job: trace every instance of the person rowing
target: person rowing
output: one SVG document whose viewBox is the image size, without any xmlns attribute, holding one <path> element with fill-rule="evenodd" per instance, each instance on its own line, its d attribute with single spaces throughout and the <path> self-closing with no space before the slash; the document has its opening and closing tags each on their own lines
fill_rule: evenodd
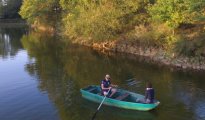
<svg viewBox="0 0 205 120">
<path fill-rule="evenodd" d="M 107 96 L 108 95 L 108 97 L 111 97 L 116 93 L 117 89 L 113 87 L 117 87 L 117 85 L 115 85 L 111 84 L 111 78 L 109 74 L 106 74 L 105 77 L 106 78 L 101 81 L 101 85 L 102 95 Z M 108 93 L 109 89 L 111 89 L 109 93 Z"/>
</svg>

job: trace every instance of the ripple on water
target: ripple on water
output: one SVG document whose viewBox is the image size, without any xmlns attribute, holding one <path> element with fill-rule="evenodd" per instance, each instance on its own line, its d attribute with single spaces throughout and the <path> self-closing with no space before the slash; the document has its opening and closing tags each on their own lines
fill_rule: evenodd
<svg viewBox="0 0 205 120">
<path fill-rule="evenodd" d="M 196 116 L 196 118 L 201 120 L 205 120 L 205 100 L 204 100 L 202 101 L 201 101 L 197 103 L 196 104 L 194 108 L 194 112 Z"/>
</svg>

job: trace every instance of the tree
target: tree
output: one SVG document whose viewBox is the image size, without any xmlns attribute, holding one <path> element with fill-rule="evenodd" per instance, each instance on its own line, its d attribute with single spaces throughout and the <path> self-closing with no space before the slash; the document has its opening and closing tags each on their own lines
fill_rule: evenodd
<svg viewBox="0 0 205 120">
<path fill-rule="evenodd" d="M 31 23 L 35 23 L 33 22 L 40 23 L 44 23 L 48 22 L 48 19 L 51 19 L 52 15 L 55 14 L 55 9 L 58 5 L 59 7 L 59 1 L 57 0 L 24 0 L 23 3 L 23 5 L 21 7 L 20 12 L 19 12 L 22 17 L 22 18 L 26 19 Z"/>
<path fill-rule="evenodd" d="M 188 23 L 193 23 L 200 20 L 204 19 L 205 16 L 203 15 L 205 6 L 205 0 L 156 0 L 156 2 L 148 7 L 148 11 L 150 15 L 154 21 L 159 21 L 165 23 L 170 27 L 176 29 L 174 28 L 178 28 L 181 24 Z"/>
<path fill-rule="evenodd" d="M 112 39 L 126 31 L 127 29 L 134 28 L 135 25 L 143 21 L 140 17 L 144 15 L 143 12 L 142 12 L 147 2 L 146 0 L 145 1 L 137 0 L 98 0 L 100 1 L 92 0 L 60 0 L 60 3 L 62 7 L 66 12 L 64 16 L 65 16 L 63 20 L 65 25 L 66 33 L 68 35 L 71 37 L 79 37 L 90 38 L 94 40 L 99 40 Z"/>
<path fill-rule="evenodd" d="M 11 18 L 20 17 L 18 13 L 19 10 L 22 3 L 22 0 L 1 0 L 0 3 L 0 18 Z"/>
</svg>

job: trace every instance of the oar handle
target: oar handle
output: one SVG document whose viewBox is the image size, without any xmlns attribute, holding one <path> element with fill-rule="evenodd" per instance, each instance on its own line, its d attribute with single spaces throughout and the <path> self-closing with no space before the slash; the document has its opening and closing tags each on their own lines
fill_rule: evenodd
<svg viewBox="0 0 205 120">
<path fill-rule="evenodd" d="M 107 95 L 105 95 L 105 96 L 102 101 L 98 108 L 96 109 L 99 110 L 103 103 L 106 98 L 106 97 L 108 95 L 111 89 L 111 87 L 108 91 L 108 94 Z"/>
<path fill-rule="evenodd" d="M 94 120 L 96 115 L 103 103 L 106 98 L 106 96 L 109 94 L 105 95 L 105 96 L 100 104 L 92 118 L 92 120 Z M 109 88 L 108 93 L 110 92 L 111 88 Z"/>
</svg>

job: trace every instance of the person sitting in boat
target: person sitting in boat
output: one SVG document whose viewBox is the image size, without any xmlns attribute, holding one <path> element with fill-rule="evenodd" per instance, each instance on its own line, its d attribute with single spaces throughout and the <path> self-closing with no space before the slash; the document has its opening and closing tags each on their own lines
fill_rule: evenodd
<svg viewBox="0 0 205 120">
<path fill-rule="evenodd" d="M 106 74 L 105 77 L 105 79 L 101 81 L 101 85 L 102 95 L 106 96 L 106 95 L 110 94 L 109 97 L 112 97 L 112 94 L 113 96 L 116 92 L 118 90 L 112 87 L 117 87 L 117 85 L 115 85 L 111 84 L 111 80 L 110 82 L 111 79 L 109 74 Z M 108 94 L 109 89 L 111 89 L 109 93 Z"/>
<path fill-rule="evenodd" d="M 145 99 L 143 100 L 136 100 L 136 102 L 145 103 L 145 104 L 149 104 L 154 102 L 154 95 L 155 93 L 153 87 L 152 89 L 152 85 L 149 81 L 146 85 L 145 95 Z"/>
<path fill-rule="evenodd" d="M 154 88 L 153 90 L 152 85 L 149 81 L 146 86 L 147 86 L 145 92 L 145 102 L 148 103 L 153 103 L 154 101 Z"/>
</svg>

